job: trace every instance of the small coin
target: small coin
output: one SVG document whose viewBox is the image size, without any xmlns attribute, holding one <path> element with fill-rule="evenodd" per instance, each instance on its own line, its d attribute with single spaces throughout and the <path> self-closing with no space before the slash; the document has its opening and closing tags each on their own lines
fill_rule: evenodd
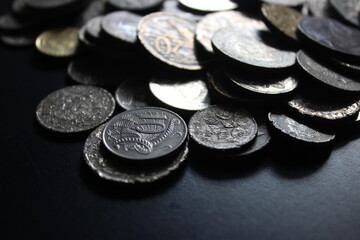
<svg viewBox="0 0 360 240">
<path fill-rule="evenodd" d="M 194 41 L 195 29 L 196 23 L 182 17 L 169 13 L 159 12 L 157 13 L 153 13 L 143 17 L 138 26 L 138 37 L 145 48 L 154 56 L 161 61 L 177 68 L 189 70 L 200 70 L 201 68 L 200 64 L 195 55 Z"/>
<path fill-rule="evenodd" d="M 331 7 L 328 0 L 307 0 L 309 9 L 311 14 L 312 15 L 318 17 L 329 17 L 332 15 L 331 12 Z"/>
<path fill-rule="evenodd" d="M 303 34 L 308 38 L 321 46 L 338 53 L 345 54 L 351 56 L 360 57 L 360 30 L 343 24 L 334 19 L 326 18 L 304 16 L 298 23 L 298 28 L 302 34 Z"/>
<path fill-rule="evenodd" d="M 200 145 L 211 149 L 220 150 L 231 150 L 238 149 L 251 141 L 256 137 L 258 128 L 255 119 L 244 109 L 236 107 L 217 106 L 213 106 L 206 109 L 196 112 L 191 118 L 189 122 L 189 132 L 192 139 Z"/>
<path fill-rule="evenodd" d="M 212 39 L 213 48 L 219 53 L 231 59 L 251 66 L 269 69 L 279 69 L 293 66 L 295 64 L 296 54 L 293 52 L 278 49 L 266 44 L 260 34 L 263 32 L 254 30 L 238 28 L 225 28 L 215 33 Z"/>
<path fill-rule="evenodd" d="M 107 180 L 128 184 L 143 183 L 152 183 L 165 177 L 174 172 L 186 160 L 189 150 L 188 145 L 188 141 L 186 142 L 184 147 L 176 156 L 172 156 L 168 161 L 164 161 L 160 164 L 151 165 L 151 167 L 146 169 L 136 168 L 122 164 L 122 162 L 118 160 L 116 156 L 107 154 L 105 149 L 102 144 L 102 136 L 105 125 L 104 124 L 93 131 L 87 139 L 84 146 L 84 154 L 85 160 L 89 167 L 99 176 Z"/>
<path fill-rule="evenodd" d="M 283 5 L 293 7 L 295 7 L 303 4 L 307 1 L 305 0 L 261 0 L 262 2 L 267 3 Z"/>
<path fill-rule="evenodd" d="M 268 118 L 272 126 L 277 130 L 283 134 L 297 140 L 308 143 L 314 143 L 318 144 L 327 143 L 331 142 L 336 136 L 332 134 L 323 133 L 316 130 L 298 122 L 295 120 L 283 114 L 273 113 L 269 113 Z"/>
<path fill-rule="evenodd" d="M 144 11 L 155 8 L 159 6 L 163 3 L 164 0 L 107 0 L 108 3 L 114 7 L 124 10 L 133 11 Z"/>
<path fill-rule="evenodd" d="M 297 54 L 297 60 L 299 64 L 305 71 L 316 79 L 323 83 L 336 89 L 351 92 L 360 92 L 360 82 L 355 79 L 349 77 L 337 71 L 333 70 L 329 68 L 322 62 L 318 60 L 306 53 L 301 49 Z"/>
<path fill-rule="evenodd" d="M 207 52 L 213 53 L 213 49 L 211 43 L 211 38 L 213 37 L 214 33 L 221 29 L 228 27 L 233 27 L 237 26 L 243 28 L 248 28 L 260 30 L 266 30 L 266 27 L 262 21 L 256 19 L 250 18 L 242 13 L 237 11 L 225 11 L 221 12 L 217 12 L 208 14 L 197 24 L 196 31 L 196 40 L 204 47 Z"/>
<path fill-rule="evenodd" d="M 233 10 L 237 8 L 238 6 L 234 1 L 228 0 L 199 0 L 195 1 L 191 0 L 178 0 L 180 4 L 188 8 L 199 11 L 211 12 L 218 11 Z"/>
<path fill-rule="evenodd" d="M 101 22 L 103 18 L 102 16 L 98 16 L 94 18 L 89 20 L 85 25 L 85 33 L 91 40 L 95 42 L 100 38 L 101 30 Z"/>
<path fill-rule="evenodd" d="M 140 161 L 156 159 L 171 154 L 182 146 L 187 137 L 187 126 L 183 119 L 175 113 L 166 109 L 151 107 L 145 107 L 123 112 L 111 119 L 106 126 L 103 133 L 103 141 L 106 148 L 114 154 L 122 158 L 131 160 Z"/>
<path fill-rule="evenodd" d="M 163 12 L 173 13 L 174 14 L 179 15 L 182 17 L 187 18 L 193 21 L 199 21 L 204 16 L 195 13 L 191 13 L 184 10 L 180 7 L 179 8 L 179 4 L 177 0 L 166 0 L 165 2 L 164 0 L 162 7 L 160 11 Z"/>
<path fill-rule="evenodd" d="M 31 33 L 25 33 L 21 34 L 1 34 L 0 37 L 0 42 L 1 42 L 7 45 L 15 47 L 25 47 L 34 46 L 37 35 L 35 35 Z"/>
<path fill-rule="evenodd" d="M 346 20 L 350 23 L 351 23 L 359 27 L 360 27 L 360 1 L 358 0 L 329 0 L 330 3 L 337 12 Z"/>
<path fill-rule="evenodd" d="M 95 128 L 110 118 L 114 111 L 115 107 L 115 101 L 111 94 L 104 89 L 97 87 L 80 85 L 63 88 L 52 93 L 42 100 L 37 107 L 36 114 L 37 119 L 42 126 L 53 131 L 67 133 L 79 132 Z"/>
<path fill-rule="evenodd" d="M 39 51 L 44 54 L 49 56 L 58 57 L 69 57 L 75 54 L 78 44 L 78 33 L 79 29 L 74 27 L 68 27 L 62 29 L 48 30 L 39 35 L 36 41 L 36 46 Z"/>
<path fill-rule="evenodd" d="M 100 0 L 92 0 L 81 13 L 78 20 L 78 26 L 82 26 L 88 22 L 90 20 L 98 16 L 104 15 L 106 11 L 104 1 Z"/>
</svg>

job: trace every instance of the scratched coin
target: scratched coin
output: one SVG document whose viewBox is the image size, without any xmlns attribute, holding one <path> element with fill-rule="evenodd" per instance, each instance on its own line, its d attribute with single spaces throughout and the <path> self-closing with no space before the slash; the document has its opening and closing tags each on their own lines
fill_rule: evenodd
<svg viewBox="0 0 360 240">
<path fill-rule="evenodd" d="M 233 10 L 237 8 L 238 6 L 234 1 L 228 0 L 199 0 L 195 1 L 191 0 L 178 0 L 180 4 L 181 4 L 186 7 L 194 10 L 201 11 L 211 12 L 218 11 Z"/>
<path fill-rule="evenodd" d="M 177 155 L 173 156 L 167 161 L 162 161 L 161 163 L 153 164 L 145 168 L 141 168 L 127 165 L 118 160 L 119 157 L 108 154 L 105 148 L 102 144 L 102 137 L 105 124 L 104 124 L 93 131 L 87 139 L 84 146 L 84 157 L 87 164 L 98 176 L 107 180 L 128 184 L 143 183 L 152 183 L 165 177 L 177 170 L 186 159 L 189 151 L 188 144 L 187 140 L 184 146 Z"/>
<path fill-rule="evenodd" d="M 260 30 L 266 30 L 266 26 L 264 24 L 261 20 L 251 18 L 238 11 L 224 11 L 218 12 L 208 14 L 197 24 L 196 29 L 196 39 L 207 52 L 213 53 L 213 49 L 211 43 L 211 38 L 213 37 L 214 33 L 221 29 L 228 27 L 233 27 L 237 26 L 243 28 L 248 28 Z"/>
<path fill-rule="evenodd" d="M 131 160 L 141 161 L 148 160 L 157 159 L 174 152 L 182 146 L 187 137 L 187 126 L 183 119 L 178 115 L 170 110 L 152 107 L 145 107 L 123 112 L 111 119 L 106 126 L 103 133 L 103 143 L 108 150 L 119 157 Z"/>
<path fill-rule="evenodd" d="M 256 67 L 270 69 L 279 69 L 289 67 L 295 64 L 296 55 L 294 52 L 278 49 L 266 44 L 261 36 L 263 32 L 249 29 L 235 28 L 226 28 L 220 30 L 215 33 L 212 39 L 212 44 L 215 51 L 220 54 L 235 61 Z M 266 36 L 272 38 L 272 36 L 268 35 Z"/>
<path fill-rule="evenodd" d="M 340 72 L 333 69 L 328 68 L 322 61 L 320 61 L 302 50 L 297 53 L 297 60 L 302 69 L 320 82 L 336 89 L 351 92 L 360 92 L 360 83 L 357 79 L 347 76 Z"/>
<path fill-rule="evenodd" d="M 79 132 L 95 128 L 110 118 L 114 111 L 115 107 L 115 101 L 111 94 L 106 90 L 98 87 L 79 85 L 74 86 L 65 87 L 50 94 L 40 102 L 41 103 L 37 106 L 36 115 L 38 122 L 44 127 L 53 131 L 66 133 Z"/>
<path fill-rule="evenodd" d="M 206 109 L 196 112 L 191 118 L 189 122 L 189 132 L 192 139 L 200 145 L 211 149 L 220 150 L 231 150 L 238 149 L 251 141 L 256 137 L 258 129 L 255 119 L 244 109 L 236 107 L 218 106 L 213 106 Z"/>
<path fill-rule="evenodd" d="M 351 23 L 359 27 L 360 25 L 360 1 L 358 0 L 329 0 L 330 3 L 333 8 L 346 20 L 350 23 Z"/>
<path fill-rule="evenodd" d="M 305 3 L 307 1 L 305 0 L 260 0 L 265 3 L 269 3 L 283 5 L 293 7 L 299 6 Z"/>
<path fill-rule="evenodd" d="M 138 26 L 138 37 L 145 48 L 155 57 L 165 63 L 177 68 L 189 70 L 200 70 L 201 68 L 195 54 L 194 41 L 195 29 L 196 23 L 182 17 L 169 13 L 160 12 L 156 13 L 153 13 L 143 17 Z"/>
<path fill-rule="evenodd" d="M 114 7 L 124 10 L 133 11 L 144 11 L 155 8 L 161 5 L 164 1 L 165 0 L 106 0 L 108 3 Z"/>
</svg>

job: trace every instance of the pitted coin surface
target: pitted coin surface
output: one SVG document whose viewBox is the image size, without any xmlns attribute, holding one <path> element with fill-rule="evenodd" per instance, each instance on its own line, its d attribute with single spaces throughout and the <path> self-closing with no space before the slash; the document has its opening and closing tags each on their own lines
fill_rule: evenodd
<svg viewBox="0 0 360 240">
<path fill-rule="evenodd" d="M 199 11 L 204 11 L 208 12 L 219 11 L 232 10 L 237 8 L 238 6 L 234 1 L 228 0 L 195 0 L 197 1 L 191 0 L 178 0 L 182 5 L 191 9 Z"/>
<path fill-rule="evenodd" d="M 144 11 L 149 9 L 154 8 L 160 5 L 165 0 L 105 0 L 113 6 L 120 9 L 131 11 Z"/>
</svg>

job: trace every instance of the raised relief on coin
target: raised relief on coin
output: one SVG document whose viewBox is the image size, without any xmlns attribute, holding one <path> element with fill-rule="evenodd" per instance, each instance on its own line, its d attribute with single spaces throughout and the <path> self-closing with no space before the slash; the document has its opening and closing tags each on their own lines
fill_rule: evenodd
<svg viewBox="0 0 360 240">
<path fill-rule="evenodd" d="M 237 8 L 238 6 L 234 1 L 228 0 L 195 0 L 197 1 L 191 0 L 178 0 L 182 5 L 189 8 L 194 10 L 201 11 L 211 12 L 218 11 L 233 10 Z"/>
<path fill-rule="evenodd" d="M 98 87 L 80 85 L 63 88 L 52 93 L 42 100 L 37 107 L 36 114 L 37 119 L 41 125 L 48 129 L 53 131 L 67 133 L 85 131 L 97 127 L 111 117 L 115 108 L 115 101 L 111 94 L 106 90 Z"/>
<path fill-rule="evenodd" d="M 237 108 L 217 106 L 213 106 L 206 109 L 196 112 L 191 118 L 189 122 L 189 132 L 192 139 L 197 143 L 210 149 L 225 150 L 237 149 L 250 142 L 255 138 L 258 130 L 256 121 L 247 111 L 241 108 Z"/>
<path fill-rule="evenodd" d="M 154 8 L 161 5 L 164 1 L 165 0 L 106 0 L 108 3 L 117 8 L 130 11 L 146 11 L 146 10 Z"/>
<path fill-rule="evenodd" d="M 91 169 L 93 171 L 99 176 L 107 180 L 128 184 L 143 183 L 151 183 L 161 179 L 167 176 L 179 168 L 182 163 L 186 160 L 189 150 L 187 141 L 178 154 L 172 157 L 167 161 L 152 165 L 146 168 L 140 168 L 124 164 L 120 161 L 118 161 L 117 156 L 114 156 L 107 153 L 105 148 L 102 144 L 102 137 L 105 124 L 104 124 L 93 131 L 87 139 L 84 146 L 84 157 L 86 162 Z"/>
<path fill-rule="evenodd" d="M 329 0 L 330 3 L 334 8 L 344 19 L 353 24 L 359 27 L 360 25 L 360 1 L 358 0 Z"/>
<path fill-rule="evenodd" d="M 36 41 L 36 46 L 39 51 L 44 54 L 49 56 L 58 57 L 69 57 L 75 54 L 78 44 L 78 33 L 79 29 L 74 27 L 69 27 L 67 28 L 51 30 L 48 30 L 39 35 Z"/>
<path fill-rule="evenodd" d="M 305 3 L 307 1 L 305 0 L 260 0 L 265 3 L 269 3 L 283 5 L 293 7 L 301 5 Z"/>
<path fill-rule="evenodd" d="M 146 160 L 160 158 L 173 152 L 179 148 L 184 142 L 187 136 L 187 128 L 186 124 L 182 118 L 172 111 L 160 108 L 148 107 L 126 111 L 119 114 L 109 121 L 103 133 L 103 140 L 105 145 L 109 151 L 122 158 L 134 160 Z"/>
<path fill-rule="evenodd" d="M 138 37 L 145 48 L 154 56 L 163 62 L 175 67 L 188 70 L 200 70 L 201 67 L 196 57 L 194 47 L 195 23 L 185 18 L 169 13 L 157 12 L 159 13 L 153 13 L 143 17 L 138 26 Z"/>
</svg>

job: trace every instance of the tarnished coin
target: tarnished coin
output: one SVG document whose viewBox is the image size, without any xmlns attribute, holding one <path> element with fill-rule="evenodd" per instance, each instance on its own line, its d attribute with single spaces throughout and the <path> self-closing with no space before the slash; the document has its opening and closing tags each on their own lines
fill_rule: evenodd
<svg viewBox="0 0 360 240">
<path fill-rule="evenodd" d="M 103 133 L 103 142 L 107 149 L 114 154 L 122 158 L 131 160 L 140 161 L 156 159 L 171 154 L 182 146 L 187 137 L 187 125 L 181 117 L 175 113 L 166 109 L 151 107 L 145 107 L 123 112 L 111 119 L 106 126 Z"/>
<path fill-rule="evenodd" d="M 326 18 L 304 16 L 298 23 L 298 28 L 302 34 L 303 34 L 308 38 L 321 46 L 336 52 L 352 56 L 360 57 L 360 30 L 343 24 L 334 19 Z"/>
<path fill-rule="evenodd" d="M 187 18 L 193 21 L 198 21 L 204 16 L 199 14 L 198 14 L 185 11 L 185 10 L 180 7 L 178 1 L 176 0 L 167 0 L 165 1 L 164 1 L 161 9 L 159 10 L 162 12 L 167 12 L 182 16 L 182 17 Z"/>
<path fill-rule="evenodd" d="M 306 53 L 301 49 L 297 54 L 297 60 L 299 64 L 305 71 L 316 79 L 323 83 L 336 89 L 352 92 L 360 92 L 360 81 L 351 78 L 347 76 L 340 72 L 331 69 L 326 66 L 322 61 L 316 60 L 311 56 Z"/>
<path fill-rule="evenodd" d="M 85 35 L 86 33 L 88 37 L 91 38 L 92 41 L 96 41 L 100 38 L 101 30 L 101 22 L 103 18 L 102 16 L 98 16 L 94 18 L 89 20 L 85 25 L 85 30 L 86 28 Z"/>
<path fill-rule="evenodd" d="M 164 161 L 158 164 L 151 165 L 146 168 L 141 168 L 127 165 L 118 160 L 116 156 L 108 154 L 105 148 L 102 144 L 102 136 L 105 125 L 104 124 L 93 131 L 85 142 L 84 149 L 84 154 L 85 160 L 89 167 L 99 176 L 107 180 L 128 184 L 143 183 L 151 183 L 166 177 L 180 167 L 180 166 L 186 159 L 189 151 L 188 146 L 188 142 L 186 142 L 184 147 L 176 156 L 172 156 L 168 161 Z"/>
<path fill-rule="evenodd" d="M 52 93 L 42 100 L 37 107 L 36 114 L 37 119 L 42 126 L 53 131 L 67 133 L 79 132 L 95 128 L 110 118 L 114 111 L 115 107 L 115 101 L 111 94 L 104 89 L 97 87 L 80 85 L 63 88 Z"/>
<path fill-rule="evenodd" d="M 48 30 L 39 35 L 36 41 L 36 46 L 39 51 L 44 54 L 55 57 L 68 57 L 74 55 L 77 49 L 78 43 L 78 33 L 79 29 L 74 27 L 69 27 L 67 28 L 51 30 Z"/>
<path fill-rule="evenodd" d="M 228 0 L 195 0 L 197 1 L 191 0 L 178 0 L 182 5 L 193 10 L 211 12 L 218 11 L 233 10 L 237 8 L 238 6 L 234 1 Z"/>
<path fill-rule="evenodd" d="M 249 28 L 259 30 L 266 30 L 265 24 L 261 21 L 256 19 L 250 18 L 240 12 L 236 11 L 224 11 L 220 12 L 212 13 L 206 15 L 196 26 L 196 38 L 197 42 L 201 44 L 205 49 L 207 51 L 211 53 L 214 51 L 211 44 L 211 38 L 213 37 L 214 33 L 221 29 L 229 27 L 234 27 Z"/>
<path fill-rule="evenodd" d="M 323 133 L 316 130 L 298 122 L 291 118 L 283 114 L 273 113 L 269 113 L 268 118 L 272 126 L 278 131 L 285 135 L 302 142 L 309 143 L 322 144 L 331 142 L 336 136 L 332 134 Z"/>
<path fill-rule="evenodd" d="M 329 1 L 331 5 L 344 19 L 353 24 L 359 27 L 360 25 L 360 1 L 358 0 L 329 0 Z"/>
<path fill-rule="evenodd" d="M 137 26 L 140 21 L 141 17 L 138 15 L 129 12 L 123 11 L 118 11 L 106 15 L 103 19 L 101 25 L 105 33 L 114 38 L 122 41 L 128 43 L 132 43 L 130 44 L 136 43 L 137 39 Z"/>
<path fill-rule="evenodd" d="M 151 93 L 158 99 L 162 102 L 169 106 L 179 109 L 193 111 L 201 110 L 210 106 L 210 100 L 208 90 L 205 82 L 201 77 L 197 76 L 193 77 L 170 76 L 164 77 L 154 77 L 150 79 L 149 86 Z"/>
<path fill-rule="evenodd" d="M 238 28 L 225 28 L 215 33 L 212 39 L 213 48 L 219 53 L 231 59 L 251 66 L 269 69 L 279 69 L 293 66 L 295 64 L 296 54 L 293 52 L 282 50 L 275 48 L 266 44 L 260 34 L 263 32 L 254 30 Z"/>
<path fill-rule="evenodd" d="M 328 0 L 307 0 L 308 5 L 311 15 L 318 17 L 329 17 L 332 15 L 331 12 L 331 7 Z"/>
<path fill-rule="evenodd" d="M 218 150 L 231 150 L 238 149 L 250 142 L 256 137 L 258 128 L 255 119 L 245 110 L 241 108 L 228 107 L 224 106 L 213 106 L 206 109 L 196 112 L 191 118 L 189 122 L 189 132 L 192 139 L 198 144 L 207 148 Z"/>
<path fill-rule="evenodd" d="M 297 40 L 297 33 L 296 35 L 297 27 L 297 22 L 304 16 L 300 12 L 292 8 L 283 5 L 273 4 L 263 4 L 261 8 L 262 13 L 265 18 L 266 22 L 270 29 L 274 30 L 280 33 L 284 36 L 288 37 L 294 40 Z"/>
<path fill-rule="evenodd" d="M 133 11 L 144 11 L 155 8 L 161 5 L 164 0 L 106 0 L 108 3 L 114 7 L 124 10 Z"/>
<path fill-rule="evenodd" d="M 177 68 L 189 70 L 200 70 L 201 68 L 195 54 L 194 41 L 195 29 L 196 23 L 182 17 L 169 13 L 157 12 L 159 13 L 153 13 L 143 17 L 138 26 L 138 37 L 145 48 L 154 56 L 161 61 Z"/>
<path fill-rule="evenodd" d="M 283 5 L 293 7 L 301 5 L 305 3 L 307 1 L 305 0 L 260 0 L 265 3 L 269 3 Z"/>
</svg>

